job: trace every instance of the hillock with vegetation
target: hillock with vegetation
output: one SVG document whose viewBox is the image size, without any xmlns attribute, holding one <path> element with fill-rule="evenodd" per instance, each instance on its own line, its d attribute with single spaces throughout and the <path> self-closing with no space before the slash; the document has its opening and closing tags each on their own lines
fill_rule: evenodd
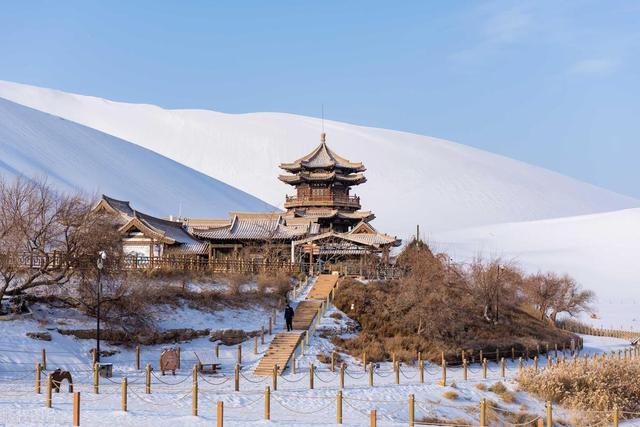
<svg viewBox="0 0 640 427">
<path fill-rule="evenodd" d="M 524 275 L 515 265 L 502 263 L 498 260 L 487 261 L 477 260 L 467 265 L 455 264 L 444 254 L 434 254 L 424 242 L 415 241 L 408 245 L 398 258 L 397 263 L 407 274 L 400 280 L 364 283 L 354 280 L 344 281 L 335 299 L 336 306 L 359 323 L 361 330 L 357 336 L 347 339 L 335 338 L 335 343 L 347 352 L 359 357 L 365 350 L 370 361 L 388 360 L 394 352 L 399 360 L 413 361 L 419 350 L 425 359 L 439 361 L 442 353 L 451 361 L 460 360 L 461 351 L 477 355 L 481 349 L 486 354 L 495 354 L 497 348 L 504 355 L 510 354 L 512 346 L 519 355 L 531 350 L 532 356 L 538 347 L 543 351 L 547 346 L 569 344 L 574 335 L 554 326 L 553 320 L 560 313 L 567 312 L 572 314 L 587 308 L 592 294 L 583 290 L 568 276 L 561 277 L 551 274 Z"/>
</svg>

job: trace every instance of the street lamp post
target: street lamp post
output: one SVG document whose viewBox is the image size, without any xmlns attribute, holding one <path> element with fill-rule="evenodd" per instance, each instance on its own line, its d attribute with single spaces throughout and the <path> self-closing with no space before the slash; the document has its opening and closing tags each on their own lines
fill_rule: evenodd
<svg viewBox="0 0 640 427">
<path fill-rule="evenodd" d="M 97 262 L 97 267 L 98 271 L 97 276 L 97 306 L 96 313 L 97 317 L 96 328 L 96 362 L 100 363 L 100 309 L 102 288 L 101 279 L 101 274 L 107 255 L 105 251 L 100 251 L 98 255 Z"/>
</svg>

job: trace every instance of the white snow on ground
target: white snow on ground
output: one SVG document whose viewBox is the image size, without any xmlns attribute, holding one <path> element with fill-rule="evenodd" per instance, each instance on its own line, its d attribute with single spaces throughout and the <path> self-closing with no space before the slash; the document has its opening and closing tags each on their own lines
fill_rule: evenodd
<svg viewBox="0 0 640 427">
<path fill-rule="evenodd" d="M 630 209 L 621 211 L 541 221 L 502 224 L 431 234 L 429 240 L 437 249 L 447 251 L 456 261 L 468 261 L 479 255 L 486 257 L 500 256 L 506 261 L 516 261 L 529 272 L 546 271 L 571 274 L 583 287 L 595 291 L 597 299 L 595 306 L 598 318 L 593 320 L 586 316 L 582 320 L 598 327 L 640 330 L 640 315 L 637 310 L 640 299 L 640 266 L 637 261 L 640 250 L 640 209 Z"/>
<path fill-rule="evenodd" d="M 214 425 L 216 413 L 216 401 L 225 401 L 225 425 L 335 426 L 335 396 L 339 388 L 338 374 L 317 360 L 316 354 L 330 352 L 333 348 L 329 341 L 318 336 L 313 337 L 303 356 L 298 355 L 298 367 L 296 375 L 289 369 L 278 380 L 278 390 L 271 393 L 271 423 L 263 420 L 265 385 L 272 385 L 271 378 L 258 377 L 251 373 L 272 337 L 267 335 L 265 344 L 259 346 L 259 354 L 253 355 L 253 339 L 242 344 L 241 392 L 233 391 L 233 368 L 236 362 L 237 348 L 222 346 L 218 362 L 222 364 L 222 373 L 199 376 L 199 417 L 191 417 L 191 401 L 192 367 L 195 362 L 194 350 L 203 361 L 215 360 L 214 344 L 203 338 L 180 344 L 182 351 L 182 366 L 175 376 L 169 375 L 162 376 L 155 370 L 152 375 L 152 395 L 144 393 L 144 371 L 135 370 L 133 349 L 120 348 L 121 352 L 104 360 L 114 364 L 114 378 L 100 380 L 100 394 L 93 394 L 89 350 L 95 343 L 91 340 L 79 340 L 58 334 L 54 328 L 61 326 L 54 319 L 65 319 L 66 327 L 92 327 L 90 319 L 57 310 L 50 311 L 38 306 L 33 318 L 4 323 L 0 337 L 0 426 L 70 425 L 72 396 L 64 391 L 53 396 L 53 409 L 44 408 L 45 396 L 34 394 L 33 366 L 40 360 L 40 348 L 47 348 L 47 365 L 49 370 L 59 367 L 73 372 L 76 391 L 81 391 L 81 425 L 137 426 Z M 501 380 L 497 363 L 490 363 L 488 380 L 483 380 L 479 365 L 470 366 L 468 382 L 463 380 L 461 367 L 449 367 L 447 377 L 448 387 L 439 386 L 441 371 L 439 366 L 428 364 L 425 371 L 425 384 L 419 384 L 417 368 L 412 364 L 403 365 L 400 374 L 400 384 L 396 385 L 391 363 L 377 365 L 373 388 L 368 386 L 368 377 L 359 361 L 345 356 L 346 368 L 343 407 L 344 426 L 368 425 L 369 409 L 378 410 L 378 424 L 382 426 L 402 426 L 407 424 L 407 395 L 415 394 L 417 417 L 461 418 L 477 423 L 479 401 L 484 397 L 500 402 L 499 398 L 491 392 L 478 390 L 475 385 L 479 383 L 490 385 Z M 240 321 L 237 310 L 226 309 L 215 319 L 207 313 L 179 309 L 172 320 L 171 310 L 164 312 L 169 327 L 174 320 L 184 327 L 206 325 L 212 328 L 241 327 L 255 330 L 266 324 L 268 312 L 247 312 Z M 518 403 L 500 405 L 516 412 L 524 403 L 530 413 L 543 415 L 545 405 L 526 393 L 517 391 L 514 379 L 518 364 L 508 361 L 506 386 L 517 394 Z M 606 338 L 585 336 L 585 353 L 618 351 L 628 346 L 628 341 Z M 160 351 L 164 346 L 151 346 L 142 348 L 142 364 L 150 363 L 157 368 Z M 127 414 L 120 410 L 120 381 L 125 375 L 129 382 Z M 49 329 L 53 337 L 51 342 L 37 341 L 25 338 L 25 332 Z M 346 323 L 329 317 L 336 310 L 333 306 L 323 319 L 320 328 L 343 327 Z M 317 367 L 314 389 L 310 391 L 308 373 L 311 362 Z M 443 397 L 444 391 L 455 391 L 460 396 L 453 401 Z M 282 313 L 278 313 L 274 334 L 282 330 Z M 568 414 L 557 407 L 555 412 L 560 418 Z M 305 297 L 303 292 L 298 294 L 298 300 Z M 540 366 L 546 362 L 542 356 Z"/>
<path fill-rule="evenodd" d="M 640 206 L 638 200 L 616 194 L 547 170 L 452 142 L 408 133 L 326 121 L 327 142 L 337 153 L 355 161 L 364 161 L 368 182 L 354 190 L 362 197 L 363 209 L 373 210 L 378 218 L 375 223 L 382 230 L 403 237 L 413 235 L 417 223 L 425 230 L 456 229 L 487 224 L 542 219 L 606 211 Z M 292 161 L 306 154 L 319 143 L 321 119 L 280 113 L 227 114 L 202 110 L 167 110 L 151 105 L 123 103 L 20 84 L 0 81 L 0 97 L 83 124 L 142 146 L 243 190 L 277 206 L 282 206 L 288 187 L 277 179 L 279 163 Z"/>
<path fill-rule="evenodd" d="M 177 215 L 181 210 L 184 215 L 226 217 L 229 210 L 254 210 L 261 211 L 273 209 L 259 199 L 147 149 L 84 126 L 0 98 L 0 174 L 46 177 L 49 183 L 63 190 L 81 190 L 89 196 L 104 193 L 119 199 L 131 200 L 134 208 L 160 216 Z"/>
</svg>

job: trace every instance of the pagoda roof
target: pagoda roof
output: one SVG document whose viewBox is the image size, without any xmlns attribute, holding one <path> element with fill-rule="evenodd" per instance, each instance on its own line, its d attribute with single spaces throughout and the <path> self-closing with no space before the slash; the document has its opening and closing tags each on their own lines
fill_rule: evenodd
<svg viewBox="0 0 640 427">
<path fill-rule="evenodd" d="M 366 177 L 361 173 L 350 174 L 346 175 L 347 174 L 337 173 L 335 170 L 330 172 L 319 172 L 301 171 L 294 175 L 280 175 L 279 179 L 287 184 L 294 185 L 306 182 L 331 182 L 335 181 L 351 185 L 357 185 L 366 182 Z"/>
<path fill-rule="evenodd" d="M 312 222 L 301 222 L 289 225 L 286 221 L 281 212 L 265 213 L 244 213 L 237 212 L 229 214 L 233 217 L 227 225 L 204 229 L 193 228 L 193 233 L 198 237 L 211 240 L 292 240 L 301 238 L 317 231 Z"/>
<path fill-rule="evenodd" d="M 306 210 L 295 210 L 294 213 L 295 217 L 314 219 L 321 218 L 325 219 L 338 218 L 356 220 L 364 221 L 367 222 L 373 220 L 376 216 L 370 211 L 360 211 L 348 212 L 335 209 L 308 209 Z"/>
<path fill-rule="evenodd" d="M 364 165 L 360 162 L 352 162 L 338 155 L 332 150 L 328 148 L 325 139 L 326 135 L 322 132 L 321 139 L 321 143 L 313 151 L 291 163 L 284 163 L 280 164 L 280 168 L 288 171 L 294 173 L 304 169 L 342 169 L 349 172 L 361 172 L 365 171 Z"/>
<path fill-rule="evenodd" d="M 386 246 L 401 246 L 401 240 L 395 237 L 378 231 L 369 224 L 362 222 L 348 232 L 342 233 L 334 231 L 330 231 L 295 242 L 296 245 L 318 241 L 327 239 L 340 240 L 371 248 L 379 249 Z"/>
</svg>

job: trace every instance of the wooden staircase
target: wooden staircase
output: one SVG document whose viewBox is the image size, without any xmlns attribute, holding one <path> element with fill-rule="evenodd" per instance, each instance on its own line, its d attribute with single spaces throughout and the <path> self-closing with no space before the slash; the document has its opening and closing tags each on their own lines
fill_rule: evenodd
<svg viewBox="0 0 640 427">
<path fill-rule="evenodd" d="M 322 274 L 318 276 L 318 277 L 312 288 L 309 292 L 306 298 L 308 300 L 313 300 L 315 299 L 324 301 L 329 296 L 330 292 L 334 289 L 338 282 L 339 276 L 331 274 Z"/>
<path fill-rule="evenodd" d="M 307 330 L 311 325 L 321 306 L 322 302 L 315 300 L 305 300 L 298 303 L 295 309 L 293 321 L 292 325 L 294 330 Z"/>
<path fill-rule="evenodd" d="M 293 331 L 291 332 L 282 332 L 277 334 L 273 339 L 268 349 L 260 361 L 254 372 L 256 375 L 269 376 L 273 374 L 273 370 L 276 365 L 280 366 L 280 372 L 282 373 L 289 362 L 292 355 L 303 336 L 304 331 Z"/>
</svg>

